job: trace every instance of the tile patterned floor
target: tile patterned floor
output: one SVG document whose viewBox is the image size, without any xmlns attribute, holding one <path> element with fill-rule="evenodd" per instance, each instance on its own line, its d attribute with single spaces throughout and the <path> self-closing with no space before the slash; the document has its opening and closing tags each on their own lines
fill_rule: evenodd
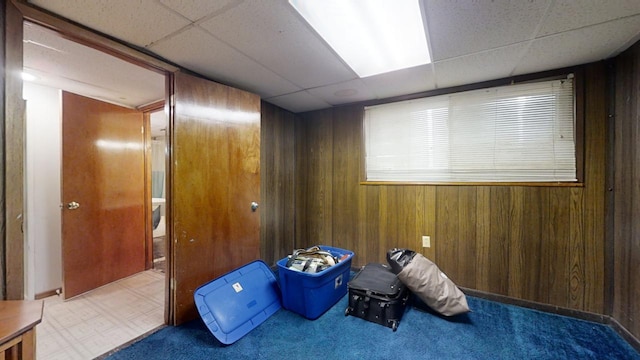
<svg viewBox="0 0 640 360">
<path fill-rule="evenodd" d="M 42 323 L 37 326 L 37 339 L 36 343 L 37 359 L 54 360 L 62 359 L 69 360 L 77 360 L 93 359 L 125 343 L 162 325 L 164 321 L 164 294 L 165 274 L 159 271 L 149 270 L 118 281 L 64 302 L 59 296 L 48 297 L 44 301 L 44 314 Z"/>
</svg>

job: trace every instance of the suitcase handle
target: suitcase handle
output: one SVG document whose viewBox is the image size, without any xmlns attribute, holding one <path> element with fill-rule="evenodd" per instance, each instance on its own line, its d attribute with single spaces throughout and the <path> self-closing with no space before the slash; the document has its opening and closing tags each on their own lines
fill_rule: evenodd
<svg viewBox="0 0 640 360">
<path fill-rule="evenodd" d="M 369 307 L 371 292 L 372 291 L 366 291 L 366 294 L 364 298 L 364 309 L 368 309 Z"/>
</svg>

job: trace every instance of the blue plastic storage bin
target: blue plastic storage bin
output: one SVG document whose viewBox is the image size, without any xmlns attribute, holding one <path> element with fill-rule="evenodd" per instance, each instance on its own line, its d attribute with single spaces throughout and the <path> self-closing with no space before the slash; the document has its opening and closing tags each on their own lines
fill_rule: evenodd
<svg viewBox="0 0 640 360">
<path fill-rule="evenodd" d="M 285 266 L 289 258 L 284 258 L 277 262 L 280 288 L 282 296 L 282 306 L 286 309 L 297 313 L 311 320 L 316 319 L 335 304 L 347 293 L 347 285 L 350 275 L 351 263 L 354 253 L 350 251 L 321 245 L 321 249 L 330 252 L 333 256 L 340 257 L 347 254 L 347 258 L 335 265 L 318 273 L 307 273 L 289 269 Z"/>
</svg>

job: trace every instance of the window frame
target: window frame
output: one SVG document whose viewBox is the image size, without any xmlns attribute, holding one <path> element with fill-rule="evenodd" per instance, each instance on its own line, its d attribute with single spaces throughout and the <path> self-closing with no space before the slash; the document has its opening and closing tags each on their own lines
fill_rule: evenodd
<svg viewBox="0 0 640 360">
<path fill-rule="evenodd" d="M 435 181 L 376 181 L 366 180 L 365 121 L 365 112 L 362 111 L 361 126 L 362 148 L 360 163 L 360 185 L 441 185 L 464 186 L 516 186 L 539 187 L 584 187 L 584 128 L 585 124 L 584 97 L 584 79 L 585 75 L 583 67 L 571 67 L 532 74 L 529 74 L 459 86 L 442 89 L 438 89 L 410 95 L 396 97 L 363 103 L 363 110 L 365 106 L 379 105 L 421 98 L 430 97 L 483 89 L 513 84 L 520 84 L 566 78 L 568 74 L 573 74 L 574 79 L 575 143 L 576 171 L 576 181 L 550 182 L 489 182 L 451 182 L 445 181 L 441 182 Z"/>
</svg>

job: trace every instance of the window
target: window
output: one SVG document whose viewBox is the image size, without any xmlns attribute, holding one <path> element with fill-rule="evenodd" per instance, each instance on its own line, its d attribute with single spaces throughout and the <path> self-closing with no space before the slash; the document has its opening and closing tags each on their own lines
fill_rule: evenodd
<svg viewBox="0 0 640 360">
<path fill-rule="evenodd" d="M 504 86 L 367 107 L 365 111 L 366 181 L 453 182 L 576 182 L 575 129 L 573 75 L 566 79 Z"/>
</svg>

